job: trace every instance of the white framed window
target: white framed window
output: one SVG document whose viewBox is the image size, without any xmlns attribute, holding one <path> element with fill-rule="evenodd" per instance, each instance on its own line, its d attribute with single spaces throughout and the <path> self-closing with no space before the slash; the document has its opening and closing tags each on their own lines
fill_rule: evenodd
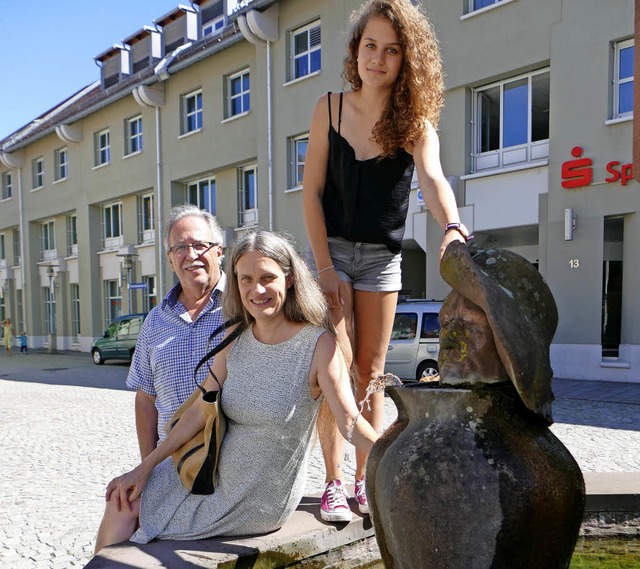
<svg viewBox="0 0 640 569">
<path fill-rule="evenodd" d="M 96 167 L 110 163 L 110 131 L 107 129 L 94 133 L 94 164 Z"/>
<path fill-rule="evenodd" d="M 290 189 L 302 187 L 305 160 L 308 144 L 309 134 L 307 133 L 301 135 L 289 138 L 289 163 L 290 167 L 289 172 L 289 187 Z"/>
<path fill-rule="evenodd" d="M 146 288 L 143 289 L 143 301 L 144 311 L 149 312 L 157 305 L 157 299 L 156 276 L 145 276 L 142 281 L 146 284 Z"/>
<path fill-rule="evenodd" d="M 12 175 L 9 171 L 1 174 L 2 193 L 2 199 L 10 199 L 12 196 Z"/>
<path fill-rule="evenodd" d="M 468 11 L 471 12 L 479 10 L 490 6 L 495 4 L 499 4 L 502 0 L 468 0 Z"/>
<path fill-rule="evenodd" d="M 181 134 L 186 134 L 192 132 L 197 131 L 202 129 L 202 92 L 200 90 L 181 96 L 181 111 L 182 121 Z"/>
<path fill-rule="evenodd" d="M 479 171 L 535 162 L 548 159 L 549 153 L 549 70 L 545 69 L 515 77 L 473 90 L 473 171 Z"/>
<path fill-rule="evenodd" d="M 213 215 L 216 215 L 216 181 L 215 177 L 209 177 L 193 181 L 186 184 L 186 201 L 189 203 L 209 212 Z"/>
<path fill-rule="evenodd" d="M 217 0 L 202 9 L 201 15 L 202 37 L 217 33 L 225 27 L 224 8 L 224 4 L 223 0 Z"/>
<path fill-rule="evenodd" d="M 250 111 L 250 72 L 248 68 L 227 77 L 226 85 L 227 91 L 227 106 L 226 113 L 227 119 Z"/>
<path fill-rule="evenodd" d="M 70 284 L 71 315 L 71 326 L 72 336 L 76 342 L 81 334 L 80 302 L 80 292 L 78 284 Z"/>
<path fill-rule="evenodd" d="M 297 29 L 290 33 L 290 63 L 289 80 L 295 80 L 321 71 L 321 23 L 318 19 L 317 21 Z"/>
<path fill-rule="evenodd" d="M 634 63 L 634 40 L 630 39 L 614 44 L 613 92 L 613 114 L 612 118 L 621 118 L 633 116 Z"/>
<path fill-rule="evenodd" d="M 245 227 L 257 225 L 258 221 L 257 186 L 257 165 L 249 165 L 238 169 L 239 179 L 238 204 L 239 217 L 238 222 L 239 226 Z"/>
<path fill-rule="evenodd" d="M 54 181 L 60 181 L 66 179 L 68 176 L 68 149 L 66 147 L 55 150 L 54 155 L 54 162 L 55 168 Z"/>
<path fill-rule="evenodd" d="M 118 317 L 122 315 L 122 300 L 121 289 L 117 279 L 112 280 L 104 280 L 104 287 L 105 309 L 104 313 L 105 317 L 104 325 L 105 331 L 113 321 Z"/>
<path fill-rule="evenodd" d="M 151 243 L 155 241 L 155 224 L 154 201 L 154 193 L 147 193 L 138 196 L 137 205 L 138 203 L 138 239 L 139 243 Z"/>
<path fill-rule="evenodd" d="M 122 227 L 122 204 L 119 202 L 103 206 L 102 211 L 103 239 L 103 249 L 109 249 L 121 246 L 123 242 Z"/>
<path fill-rule="evenodd" d="M 44 185 L 44 160 L 42 156 L 33 160 L 32 161 L 32 189 L 34 190 L 42 188 Z"/>
<path fill-rule="evenodd" d="M 141 152 L 143 148 L 142 115 L 125 120 L 125 155 L 130 155 Z"/>
<path fill-rule="evenodd" d="M 12 235 L 13 245 L 13 266 L 21 266 L 20 238 L 20 229 L 13 229 Z"/>
<path fill-rule="evenodd" d="M 43 311 L 43 329 L 46 334 L 52 334 L 55 330 L 55 315 L 56 309 L 55 286 L 42 287 Z"/>
<path fill-rule="evenodd" d="M 66 215 L 67 250 L 67 256 L 77 256 L 78 254 L 77 220 L 77 214 Z"/>
<path fill-rule="evenodd" d="M 55 220 L 48 220 L 41 223 L 41 244 L 42 260 L 49 260 L 57 257 L 55 239 Z"/>
</svg>

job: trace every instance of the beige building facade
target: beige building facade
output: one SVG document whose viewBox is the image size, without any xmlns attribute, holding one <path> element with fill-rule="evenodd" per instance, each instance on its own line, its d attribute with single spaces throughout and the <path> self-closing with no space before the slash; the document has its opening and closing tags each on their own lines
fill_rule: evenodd
<svg viewBox="0 0 640 569">
<path fill-rule="evenodd" d="M 301 181 L 311 112 L 322 93 L 342 90 L 341 69 L 350 14 L 360 0 L 203 0 L 175 8 L 95 57 L 101 69 L 95 82 L 0 142 L 0 317 L 10 317 L 29 333 L 30 345 L 87 351 L 115 315 L 149 311 L 173 283 L 162 241 L 161 220 L 173 205 L 187 201 L 214 212 L 224 229 L 227 246 L 244 230 L 257 226 L 291 232 L 302 253 L 307 245 L 302 214 Z M 640 312 L 640 268 L 633 253 L 640 248 L 639 187 L 628 175 L 632 156 L 633 25 L 633 0 L 422 0 L 440 39 L 446 73 L 446 102 L 440 126 L 442 163 L 458 201 L 463 222 L 474 231 L 478 246 L 510 248 L 534 262 L 550 284 L 560 311 L 560 324 L 551 350 L 557 377 L 640 381 L 640 327 L 633 325 Z M 443 298 L 448 289 L 439 276 L 437 250 L 443 233 L 423 206 L 418 186 L 414 185 L 403 247 L 403 293 L 414 297 Z"/>
</svg>

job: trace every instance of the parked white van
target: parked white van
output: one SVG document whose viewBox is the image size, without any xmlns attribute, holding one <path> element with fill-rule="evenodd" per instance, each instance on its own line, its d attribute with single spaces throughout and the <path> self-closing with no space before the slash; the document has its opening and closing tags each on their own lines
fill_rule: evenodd
<svg viewBox="0 0 640 569">
<path fill-rule="evenodd" d="M 413 299 L 398 302 L 395 317 L 392 333 L 385 361 L 385 372 L 394 374 L 404 380 L 418 381 L 422 377 L 438 374 L 439 336 L 440 329 L 439 312 L 442 306 L 442 301 Z"/>
</svg>

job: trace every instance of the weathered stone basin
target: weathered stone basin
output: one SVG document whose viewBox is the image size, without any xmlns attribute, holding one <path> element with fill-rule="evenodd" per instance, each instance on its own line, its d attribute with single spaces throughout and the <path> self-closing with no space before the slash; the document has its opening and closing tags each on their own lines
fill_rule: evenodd
<svg viewBox="0 0 640 569">
<path fill-rule="evenodd" d="M 374 446 L 367 465 L 367 492 L 382 558 L 387 568 L 486 569 L 490 568 L 551 569 L 568 567 L 578 535 L 584 507 L 584 481 L 579 467 L 567 449 L 549 429 L 545 420 L 525 407 L 511 383 L 464 388 L 441 387 L 438 383 L 386 388 L 398 408 L 398 419 Z"/>
</svg>

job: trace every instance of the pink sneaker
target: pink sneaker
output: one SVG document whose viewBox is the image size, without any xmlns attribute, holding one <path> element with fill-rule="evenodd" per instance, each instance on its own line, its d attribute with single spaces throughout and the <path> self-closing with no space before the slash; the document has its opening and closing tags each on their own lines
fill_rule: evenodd
<svg viewBox="0 0 640 569">
<path fill-rule="evenodd" d="M 352 519 L 352 512 L 347 501 L 348 495 L 340 480 L 334 479 L 327 484 L 321 500 L 321 516 L 323 520 L 331 522 L 350 522 Z"/>
<path fill-rule="evenodd" d="M 365 514 L 369 514 L 369 508 L 367 499 L 366 495 L 365 484 L 365 479 L 364 477 L 360 480 L 355 480 L 355 498 L 358 504 L 359 509 L 360 513 Z"/>
</svg>

